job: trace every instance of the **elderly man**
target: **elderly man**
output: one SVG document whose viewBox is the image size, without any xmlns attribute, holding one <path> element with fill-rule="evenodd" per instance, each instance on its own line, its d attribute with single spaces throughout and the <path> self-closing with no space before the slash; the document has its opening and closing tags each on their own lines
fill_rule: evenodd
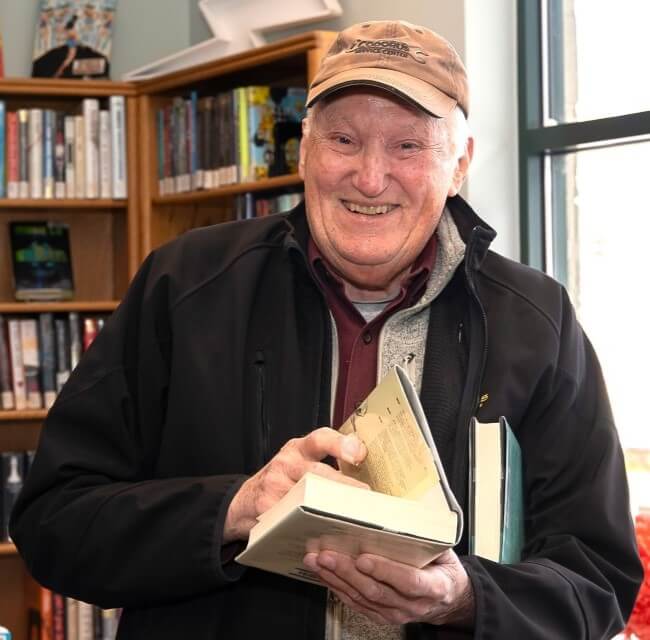
<svg viewBox="0 0 650 640">
<path fill-rule="evenodd" d="M 464 67 L 450 44 L 428 29 L 401 22 L 368 22 L 341 32 L 310 88 L 300 164 L 306 203 L 291 214 L 197 230 L 154 252 L 144 263 L 125 299 L 72 376 L 49 415 L 30 478 L 13 517 L 12 534 L 36 578 L 55 590 L 108 607 L 124 607 L 119 638 L 259 638 L 268 635 L 307 639 L 436 638 L 610 638 L 630 612 L 641 577 L 629 512 L 623 462 L 597 361 L 562 288 L 542 274 L 497 256 L 488 249 L 494 233 L 458 195 L 473 153 L 467 126 L 468 92 Z M 469 555 L 466 533 L 457 548 L 421 570 L 367 554 L 352 558 L 327 551 L 305 554 L 304 564 L 319 575 L 327 589 L 244 567 L 232 561 L 259 515 L 276 503 L 307 470 L 344 481 L 329 459 L 359 462 L 366 454 L 361 442 L 322 425 L 339 426 L 389 367 L 407 362 L 455 494 L 466 510 L 469 418 L 508 417 L 522 447 L 525 473 L 526 536 L 523 562 L 507 566 Z"/>
</svg>

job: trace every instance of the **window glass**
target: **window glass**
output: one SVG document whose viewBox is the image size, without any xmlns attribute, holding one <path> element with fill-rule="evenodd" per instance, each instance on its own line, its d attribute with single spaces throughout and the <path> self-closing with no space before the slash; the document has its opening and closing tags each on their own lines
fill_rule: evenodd
<svg viewBox="0 0 650 640">
<path fill-rule="evenodd" d="M 595 119 L 650 110 L 650 86 L 647 69 L 650 58 L 650 38 L 647 33 L 650 22 L 650 2 L 637 0 L 618 0 L 612 3 L 601 0 L 547 0 L 546 26 L 548 58 L 548 99 L 546 125 Z"/>
<path fill-rule="evenodd" d="M 650 411 L 647 406 L 650 395 L 650 254 L 648 242 L 650 235 L 650 180 L 647 175 L 650 164 L 650 141 L 555 155 L 550 158 L 552 189 L 551 205 L 556 276 L 565 282 L 581 323 L 595 348 L 602 366 L 622 444 L 626 452 L 634 512 L 650 505 Z"/>
</svg>

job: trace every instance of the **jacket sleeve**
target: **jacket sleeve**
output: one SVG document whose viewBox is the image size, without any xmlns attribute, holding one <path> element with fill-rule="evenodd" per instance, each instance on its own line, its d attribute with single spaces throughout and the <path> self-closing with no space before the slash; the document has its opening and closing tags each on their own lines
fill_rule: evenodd
<svg viewBox="0 0 650 640">
<path fill-rule="evenodd" d="M 150 256 L 137 274 L 125 298 L 81 360 L 50 411 L 44 425 L 34 463 L 11 518 L 11 534 L 32 575 L 43 585 L 60 593 L 105 607 L 143 606 L 191 597 L 215 589 L 237 578 L 241 569 L 233 563 L 221 564 L 222 531 L 228 504 L 245 478 L 241 476 L 218 476 L 154 478 L 153 469 L 158 434 L 164 425 L 170 336 L 163 319 L 167 318 L 167 284 L 163 277 L 152 283 L 151 273 L 154 256 Z"/>
<path fill-rule="evenodd" d="M 462 558 L 474 588 L 477 610 L 474 638 L 484 640 L 513 638 L 540 639 L 609 639 L 622 629 L 631 611 L 643 575 L 636 547 L 623 458 L 612 416 L 601 370 L 593 349 L 576 320 L 572 307 L 564 291 L 562 319 L 559 330 L 559 347 L 553 363 L 544 371 L 517 435 L 522 447 L 525 480 L 526 540 L 522 562 L 512 565 L 502 565 L 477 557 Z"/>
</svg>

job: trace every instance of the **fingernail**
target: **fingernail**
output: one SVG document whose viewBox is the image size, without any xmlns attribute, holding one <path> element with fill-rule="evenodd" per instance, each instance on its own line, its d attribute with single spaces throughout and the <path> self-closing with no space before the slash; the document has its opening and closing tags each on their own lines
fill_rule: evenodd
<svg viewBox="0 0 650 640">
<path fill-rule="evenodd" d="M 342 444 L 342 458 L 347 462 L 351 464 L 357 464 L 361 459 L 363 451 L 363 443 L 359 441 L 359 439 L 352 435 L 349 435 L 344 437 Z"/>
<path fill-rule="evenodd" d="M 356 564 L 358 569 L 365 573 L 371 573 L 374 568 L 374 562 L 368 558 L 363 557 L 358 559 Z"/>
<path fill-rule="evenodd" d="M 316 554 L 311 553 L 306 555 L 303 559 L 303 564 L 309 569 L 313 571 L 318 571 L 318 565 L 316 561 Z"/>
</svg>

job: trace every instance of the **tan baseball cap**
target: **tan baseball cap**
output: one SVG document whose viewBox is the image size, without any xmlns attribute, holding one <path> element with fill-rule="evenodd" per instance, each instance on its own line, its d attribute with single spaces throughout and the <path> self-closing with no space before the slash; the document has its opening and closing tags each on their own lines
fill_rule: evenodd
<svg viewBox="0 0 650 640">
<path fill-rule="evenodd" d="M 444 117 L 457 105 L 468 115 L 469 95 L 466 71 L 460 58 L 450 43 L 438 34 L 426 28 L 403 21 L 370 21 L 354 25 L 340 32 L 337 38 L 323 59 L 310 87 L 307 99 L 307 107 L 311 106 L 319 99 L 348 86 L 362 85 L 379 87 L 395 94 L 435 116 Z"/>
</svg>

